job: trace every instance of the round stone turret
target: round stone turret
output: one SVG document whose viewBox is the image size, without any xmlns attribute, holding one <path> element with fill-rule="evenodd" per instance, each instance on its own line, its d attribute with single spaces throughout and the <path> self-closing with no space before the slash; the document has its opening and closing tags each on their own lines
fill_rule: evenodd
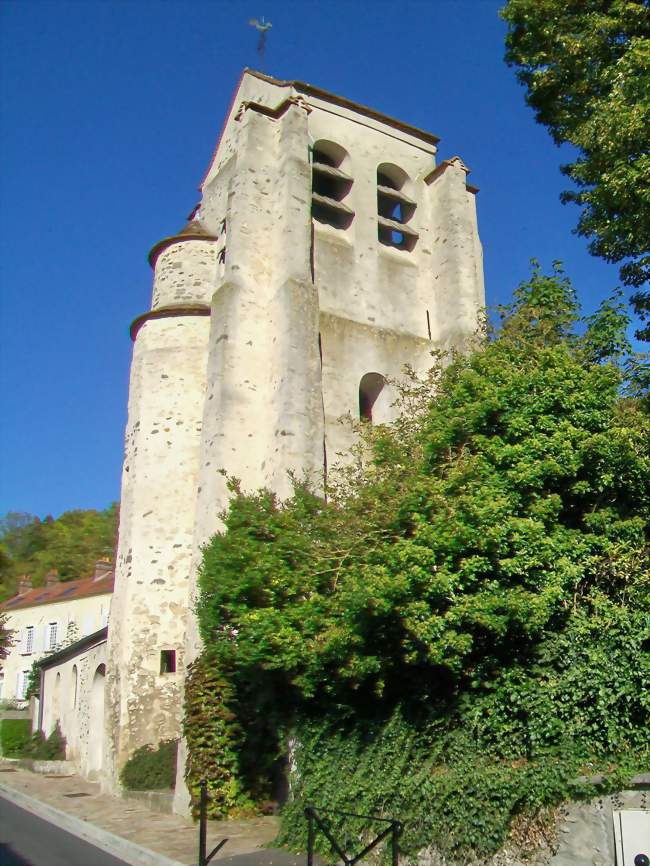
<svg viewBox="0 0 650 866">
<path fill-rule="evenodd" d="M 219 238 L 209 233 L 198 220 L 192 220 L 179 232 L 158 242 L 149 253 L 149 261 L 154 270 L 152 310 L 164 307 L 198 304 L 210 304 L 215 287 L 219 253 Z"/>
</svg>

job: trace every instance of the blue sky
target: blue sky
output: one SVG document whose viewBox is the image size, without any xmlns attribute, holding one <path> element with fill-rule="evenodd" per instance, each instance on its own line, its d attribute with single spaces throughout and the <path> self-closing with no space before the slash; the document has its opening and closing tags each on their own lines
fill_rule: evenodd
<svg viewBox="0 0 650 866">
<path fill-rule="evenodd" d="M 589 256 L 584 241 L 572 234 L 578 211 L 557 198 L 565 183 L 558 166 L 569 158 L 535 122 L 513 73 L 502 61 L 505 29 L 494 0 L 423 0 L 416 2 L 341 0 L 249 0 L 245 2 L 156 0 L 3 1 L 0 5 L 0 246 L 1 311 L 0 372 L 3 399 L 0 450 L 0 515 L 9 510 L 58 515 L 69 508 L 101 508 L 118 499 L 131 346 L 128 336 L 129 321 L 150 307 L 151 275 L 145 256 L 155 242 L 180 228 L 198 199 L 197 188 L 209 160 L 242 67 L 259 68 L 255 32 L 247 23 L 251 16 L 272 21 L 263 71 L 278 77 L 305 80 L 440 135 L 439 158 L 460 154 L 472 171 L 470 181 L 479 187 L 479 227 L 484 248 L 487 303 L 507 302 L 514 287 L 528 275 L 531 256 L 546 266 L 561 258 L 588 312 L 617 285 L 617 269 Z"/>
</svg>

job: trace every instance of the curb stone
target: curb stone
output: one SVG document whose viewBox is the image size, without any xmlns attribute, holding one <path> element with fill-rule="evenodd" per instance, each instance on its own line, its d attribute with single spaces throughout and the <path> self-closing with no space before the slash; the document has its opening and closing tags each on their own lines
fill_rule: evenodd
<svg viewBox="0 0 650 866">
<path fill-rule="evenodd" d="M 36 799 L 6 786 L 0 783 L 0 795 L 16 805 L 83 840 L 92 844 L 104 851 L 134 866 L 187 866 L 177 861 L 152 851 L 83 820 L 78 819 Z"/>
</svg>

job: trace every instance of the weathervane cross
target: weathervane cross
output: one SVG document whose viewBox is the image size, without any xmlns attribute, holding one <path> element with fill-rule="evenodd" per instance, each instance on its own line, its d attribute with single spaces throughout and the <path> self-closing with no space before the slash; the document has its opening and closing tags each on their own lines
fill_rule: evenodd
<svg viewBox="0 0 650 866">
<path fill-rule="evenodd" d="M 267 34 L 268 30 L 272 27 L 272 23 L 265 21 L 263 16 L 259 22 L 257 19 L 250 19 L 248 24 L 256 28 L 259 34 L 257 49 L 260 61 L 260 69 L 262 68 Z"/>
</svg>

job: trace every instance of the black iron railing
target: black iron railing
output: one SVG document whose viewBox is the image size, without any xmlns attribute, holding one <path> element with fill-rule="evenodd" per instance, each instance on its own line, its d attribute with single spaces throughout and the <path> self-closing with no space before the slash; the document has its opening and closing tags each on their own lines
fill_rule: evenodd
<svg viewBox="0 0 650 866">
<path fill-rule="evenodd" d="M 390 825 L 380 833 L 357 854 L 350 857 L 333 835 L 330 828 L 313 806 L 306 806 L 305 813 L 308 824 L 308 837 L 307 866 L 314 866 L 314 850 L 316 834 L 318 830 L 326 837 L 332 849 L 343 861 L 344 866 L 353 866 L 360 861 L 382 841 L 390 836 L 392 866 L 398 866 L 399 858 L 399 840 L 402 830 L 402 825 L 400 821 L 376 816 L 360 815 L 336 810 L 320 809 L 321 813 L 333 814 L 370 821 L 385 823 Z"/>
<path fill-rule="evenodd" d="M 207 807 L 208 803 L 207 780 L 200 780 L 200 787 L 199 818 L 199 859 L 198 866 L 207 866 L 219 850 L 225 845 L 228 840 L 227 838 L 222 839 L 208 855 L 207 850 Z"/>
</svg>

